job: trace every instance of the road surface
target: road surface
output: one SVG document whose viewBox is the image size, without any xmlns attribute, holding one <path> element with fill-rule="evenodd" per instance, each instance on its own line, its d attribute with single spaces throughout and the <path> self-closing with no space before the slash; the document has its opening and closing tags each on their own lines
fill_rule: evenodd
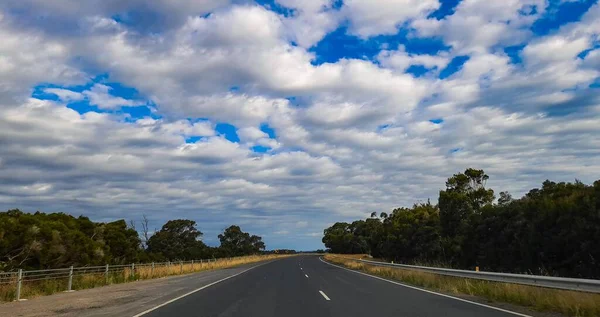
<svg viewBox="0 0 600 317">
<path fill-rule="evenodd" d="M 366 316 L 408 316 L 412 317 L 429 316 L 467 317 L 474 316 L 503 317 L 524 315 L 494 309 L 490 307 L 395 284 L 324 263 L 316 256 L 298 256 L 266 263 L 223 281 L 203 288 L 193 293 L 136 316 L 153 317 L 164 316 L 261 317 L 284 316 L 288 317 L 327 316 L 339 317 Z"/>
</svg>

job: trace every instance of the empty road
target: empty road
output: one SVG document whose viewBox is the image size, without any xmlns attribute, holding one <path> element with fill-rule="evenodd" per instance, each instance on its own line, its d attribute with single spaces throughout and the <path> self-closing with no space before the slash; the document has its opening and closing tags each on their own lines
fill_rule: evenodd
<svg viewBox="0 0 600 317">
<path fill-rule="evenodd" d="M 496 309 L 403 286 L 336 267 L 323 262 L 316 256 L 297 256 L 267 263 L 178 299 L 136 316 L 154 317 L 165 316 L 263 317 L 280 316 L 298 317 L 317 316 L 350 317 L 355 316 L 408 316 L 412 317 L 427 316 L 450 316 L 454 317 L 485 316 L 493 317 L 526 316 Z"/>
</svg>

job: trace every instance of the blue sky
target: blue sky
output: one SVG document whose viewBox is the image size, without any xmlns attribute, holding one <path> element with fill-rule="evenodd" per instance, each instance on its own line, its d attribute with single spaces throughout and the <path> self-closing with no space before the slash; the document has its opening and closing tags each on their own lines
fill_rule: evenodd
<svg viewBox="0 0 600 317">
<path fill-rule="evenodd" d="M 28 0 L 0 4 L 0 34 L 5 44 L 0 47 L 0 186 L 0 207 L 83 214 L 101 222 L 121 218 L 139 220 L 145 214 L 158 229 L 167 219 L 184 218 L 196 220 L 206 242 L 215 246 L 217 234 L 231 223 L 263 237 L 269 248 L 321 249 L 322 230 L 336 221 L 348 221 L 429 199 L 435 200 L 447 177 L 468 167 L 483 168 L 490 176 L 489 185 L 498 192 L 509 191 L 516 197 L 546 180 L 592 182 L 600 170 L 597 158 L 600 153 L 600 6 L 596 0 L 527 0 L 495 2 L 476 0 L 262 0 L 152 1 L 90 1 L 62 0 L 42 2 Z"/>
</svg>

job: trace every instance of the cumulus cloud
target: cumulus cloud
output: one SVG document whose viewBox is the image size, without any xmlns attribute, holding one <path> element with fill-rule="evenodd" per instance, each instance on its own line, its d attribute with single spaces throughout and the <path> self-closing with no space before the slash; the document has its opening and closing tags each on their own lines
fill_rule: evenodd
<svg viewBox="0 0 600 317">
<path fill-rule="evenodd" d="M 82 100 L 86 97 L 85 96 L 84 94 L 66 89 L 58 88 L 46 88 L 43 92 L 56 95 L 61 101 L 65 102 L 69 102 Z"/>
<path fill-rule="evenodd" d="M 89 98 L 90 104 L 98 106 L 101 109 L 113 109 L 118 108 L 124 106 L 133 106 L 140 103 L 132 100 L 128 100 L 123 98 L 114 96 L 110 94 L 111 87 L 101 84 L 95 84 L 91 89 L 83 92 L 83 95 Z"/>
<path fill-rule="evenodd" d="M 532 34 L 528 27 L 544 13 L 546 6 L 545 0 L 513 0 L 497 2 L 492 2 L 481 0 L 464 0 L 459 3 L 454 14 L 448 16 L 441 20 L 430 18 L 415 19 L 411 24 L 420 36 L 440 36 L 459 53 L 464 54 L 485 52 L 497 44 L 510 45 L 515 45 L 525 42 Z"/>
<path fill-rule="evenodd" d="M 284 6 L 295 10 L 293 15 L 283 20 L 284 24 L 289 31 L 291 39 L 299 45 L 303 47 L 308 48 L 319 42 L 325 35 L 336 28 L 341 21 L 341 16 L 339 12 L 333 8 L 334 0 L 277 0 L 277 2 Z"/>
<path fill-rule="evenodd" d="M 537 36 L 529 28 L 546 10 L 544 1 L 461 1 L 454 13 L 439 19 L 428 16 L 439 7 L 438 1 L 347 1 L 338 9 L 333 1 L 277 0 L 278 4 L 293 11 L 286 15 L 249 2 L 207 1 L 104 2 L 28 1 L 1 4 L 0 29 L 0 145 L 0 207 L 83 213 L 99 220 L 140 217 L 145 212 L 158 227 L 169 217 L 196 219 L 208 239 L 234 221 L 248 231 L 265 236 L 268 246 L 285 247 L 295 243 L 319 248 L 319 231 L 331 224 L 435 197 L 447 177 L 468 167 L 484 168 L 491 177 L 489 186 L 519 195 L 546 179 L 592 181 L 600 172 L 596 159 L 599 155 L 600 99 L 594 86 L 599 77 L 598 26 L 600 8 L 596 3 L 580 20 L 563 25 L 547 35 Z M 332 63 L 316 63 L 318 51 L 308 49 L 345 22 L 350 34 L 366 40 L 410 27 L 409 39 L 435 38 L 451 49 L 426 53 L 411 51 L 410 44 L 384 48 L 371 60 L 344 58 Z M 140 93 L 134 100 L 96 78 L 100 73 Z M 217 130 L 220 122 L 234 125 L 239 142 Z M 74 102 L 96 106 L 100 112 L 71 109 Z M 141 114 L 122 112 L 129 106 L 151 107 Z M 412 65 L 426 69 L 420 77 L 409 72 Z M 511 55 L 503 50 L 509 44 L 523 47 Z M 463 65 L 454 65 L 456 56 L 468 56 Z M 64 19 L 67 29 L 51 24 Z M 150 16 L 158 17 L 156 25 L 148 26 Z M 48 19 L 31 18 L 44 12 Z M 439 78 L 444 68 L 449 76 Z"/>
<path fill-rule="evenodd" d="M 370 36 L 382 34 L 395 34 L 399 28 L 403 24 L 413 19 L 420 18 L 424 18 L 429 14 L 439 8 L 440 4 L 437 0 L 356 0 L 346 0 L 342 9 L 343 14 L 350 20 L 351 26 L 350 31 L 354 34 L 367 38 Z"/>
</svg>

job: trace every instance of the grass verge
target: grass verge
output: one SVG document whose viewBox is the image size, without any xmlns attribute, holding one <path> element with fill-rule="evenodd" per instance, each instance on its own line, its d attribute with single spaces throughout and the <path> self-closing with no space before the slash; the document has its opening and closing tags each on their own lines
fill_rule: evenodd
<svg viewBox="0 0 600 317">
<path fill-rule="evenodd" d="M 561 290 L 514 284 L 478 280 L 439 275 L 430 273 L 396 268 L 382 267 L 367 264 L 343 257 L 328 254 L 323 257 L 329 262 L 343 266 L 347 268 L 421 287 L 426 289 L 439 291 L 450 294 L 464 294 L 482 297 L 490 301 L 503 302 L 528 307 L 538 311 L 561 313 L 570 316 L 584 317 L 593 316 L 600 316 L 600 294 Z"/>
<path fill-rule="evenodd" d="M 256 256 L 247 256 L 230 259 L 218 259 L 213 262 L 204 262 L 181 264 L 175 261 L 170 265 L 152 267 L 147 265 L 135 267 L 133 274 L 130 268 L 126 268 L 122 270 L 109 272 L 108 277 L 103 273 L 94 273 L 78 275 L 73 276 L 72 290 L 79 290 L 140 280 L 159 278 L 169 276 L 185 274 L 196 272 L 226 268 L 284 257 L 291 255 L 258 255 Z M 67 288 L 68 278 L 61 278 L 59 279 L 53 279 L 34 281 L 23 281 L 21 291 L 21 298 L 28 299 L 36 297 L 65 291 Z M 0 302 L 5 301 L 13 301 L 16 297 L 16 279 L 13 283 L 0 285 Z"/>
</svg>

